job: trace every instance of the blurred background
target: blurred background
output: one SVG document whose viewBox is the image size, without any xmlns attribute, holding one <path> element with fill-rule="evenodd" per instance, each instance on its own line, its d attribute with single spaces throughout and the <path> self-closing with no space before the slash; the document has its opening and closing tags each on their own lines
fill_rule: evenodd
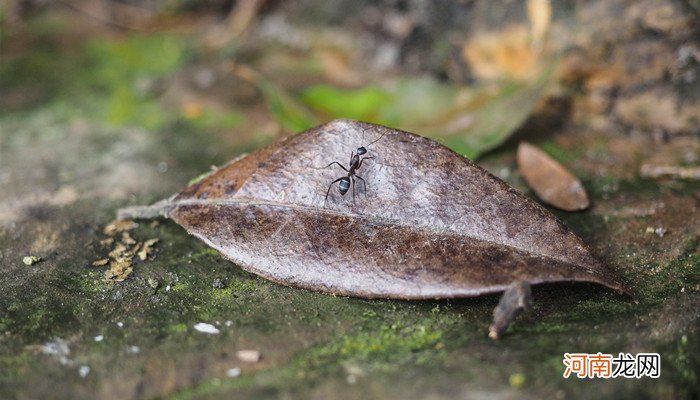
<svg viewBox="0 0 700 400">
<path fill-rule="evenodd" d="M 662 351 L 662 381 L 615 380 L 594 386 L 598 396 L 637 395 L 671 398 L 698 395 L 698 330 L 700 302 L 700 258 L 698 251 L 700 185 L 700 4 L 697 0 L 583 1 L 385 0 L 381 1 L 171 0 L 3 0 L 0 5 L 0 293 L 0 396 L 45 397 L 59 380 L 59 398 L 145 398 L 178 394 L 184 398 L 233 394 L 263 396 L 456 398 L 475 392 L 504 398 L 581 397 L 581 383 L 558 382 L 563 351 Z M 341 299 L 280 287 L 244 273 L 170 223 L 159 226 L 142 224 L 133 236 L 160 238 L 161 253 L 122 284 L 110 285 L 91 263 L 104 255 L 102 229 L 120 206 L 149 203 L 172 194 L 194 177 L 245 152 L 335 118 L 354 118 L 426 135 L 471 158 L 521 190 L 531 193 L 517 168 L 515 150 L 520 141 L 529 140 L 573 172 L 589 192 L 593 206 L 585 213 L 555 212 L 639 290 L 638 306 L 598 288 L 553 289 L 538 293 L 552 304 L 538 306 L 505 351 L 477 331 L 487 325 L 495 299 L 411 303 Z M 225 373 L 239 363 L 228 349 L 244 346 L 263 350 L 263 361 L 244 366 L 240 380 L 225 380 Z M 206 343 L 188 328 L 203 319 L 232 321 L 235 330 Z M 72 351 L 63 364 L 41 349 L 58 336 Z M 17 261 L 31 254 L 43 261 L 29 267 Z M 91 340 L 100 333 L 109 337 L 109 348 Z M 115 324 L 132 323 L 128 332 Z"/>
<path fill-rule="evenodd" d="M 199 167 L 224 162 L 240 151 L 255 148 L 285 134 L 297 132 L 334 118 L 351 118 L 388 125 L 433 137 L 472 159 L 496 148 L 517 132 L 526 139 L 547 138 L 556 133 L 596 132 L 624 140 L 631 147 L 638 138 L 653 138 L 659 144 L 700 133 L 700 106 L 698 102 L 698 5 L 691 1 L 592 2 L 543 0 L 486 2 L 472 1 L 296 2 L 263 1 L 6 1 L 2 3 L 0 41 L 0 108 L 3 130 L 30 129 L 31 123 L 82 126 L 88 143 L 105 130 L 128 130 L 129 134 L 163 142 L 158 151 L 147 150 L 145 171 L 129 175 L 134 190 L 142 192 L 152 176 L 191 161 Z M 600 160 L 619 166 L 624 160 Z M 140 145 L 133 143 L 127 145 L 133 154 Z M 627 158 L 637 150 L 629 148 Z"/>
</svg>

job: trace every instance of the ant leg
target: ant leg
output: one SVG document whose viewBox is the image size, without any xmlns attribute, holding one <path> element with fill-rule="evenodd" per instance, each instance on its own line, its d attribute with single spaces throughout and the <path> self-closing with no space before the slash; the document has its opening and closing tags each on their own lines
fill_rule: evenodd
<svg viewBox="0 0 700 400">
<path fill-rule="evenodd" d="M 332 187 L 332 185 L 336 183 L 337 182 L 341 181 L 344 177 L 342 177 L 337 179 L 330 184 L 328 188 L 327 193 L 324 200 L 324 210 L 326 207 L 327 199 L 329 195 L 329 193 Z"/>
<path fill-rule="evenodd" d="M 354 177 L 362 181 L 365 195 L 366 197 L 366 182 L 363 178 L 358 175 L 355 175 Z"/>
<path fill-rule="evenodd" d="M 359 169 L 361 167 L 363 160 L 368 159 L 374 159 L 374 157 L 372 156 L 367 157 L 361 158 L 357 168 L 355 169 Z"/>
<path fill-rule="evenodd" d="M 334 164 L 336 164 L 341 167 L 341 168 L 347 172 L 349 171 L 343 166 L 343 165 L 336 161 L 333 162 L 329 164 L 325 167 L 323 168 L 327 168 Z"/>
<path fill-rule="evenodd" d="M 351 178 L 352 186 L 353 204 L 353 208 L 355 205 L 355 182 L 354 175 L 353 177 L 351 174 L 350 178 Z"/>
<path fill-rule="evenodd" d="M 351 155 L 349 163 L 349 165 L 352 165 L 352 161 L 354 156 L 354 151 L 351 151 Z"/>
</svg>

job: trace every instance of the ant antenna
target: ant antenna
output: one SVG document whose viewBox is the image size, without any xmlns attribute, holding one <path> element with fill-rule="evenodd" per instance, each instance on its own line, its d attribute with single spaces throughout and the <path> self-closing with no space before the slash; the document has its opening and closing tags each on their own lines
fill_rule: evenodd
<svg viewBox="0 0 700 400">
<path fill-rule="evenodd" d="M 381 136 L 369 144 L 364 147 L 368 147 L 373 144 L 380 140 L 386 133 L 386 131 L 380 135 Z M 363 132 L 364 134 L 364 131 Z"/>
</svg>

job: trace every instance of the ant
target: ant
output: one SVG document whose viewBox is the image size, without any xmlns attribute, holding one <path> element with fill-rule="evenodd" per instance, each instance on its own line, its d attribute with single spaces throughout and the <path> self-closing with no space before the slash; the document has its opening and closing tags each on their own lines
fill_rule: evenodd
<svg viewBox="0 0 700 400">
<path fill-rule="evenodd" d="M 366 148 L 380 140 L 385 135 L 386 131 L 378 138 L 376 140 L 365 146 L 358 147 L 356 153 L 351 151 L 351 156 L 349 164 L 349 168 L 346 168 L 336 160 L 325 167 L 327 168 L 334 164 L 336 164 L 347 172 L 347 176 L 344 176 L 335 180 L 329 185 L 324 202 L 324 209 L 326 205 L 329 194 L 332 187 L 336 182 L 339 182 L 339 191 L 341 195 L 345 195 L 352 185 L 353 203 L 353 207 L 355 204 L 355 178 L 361 180 L 363 184 L 365 194 L 366 196 L 366 181 L 355 173 L 361 167 L 363 160 L 372 159 L 375 157 L 369 156 L 361 158 L 361 156 L 367 153 L 367 149 Z M 364 129 L 363 131 L 363 138 L 364 136 Z"/>
</svg>

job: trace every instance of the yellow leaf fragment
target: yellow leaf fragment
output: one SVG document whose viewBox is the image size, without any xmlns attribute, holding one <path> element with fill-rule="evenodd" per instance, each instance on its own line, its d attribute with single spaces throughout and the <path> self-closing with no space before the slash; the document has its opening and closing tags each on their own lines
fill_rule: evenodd
<svg viewBox="0 0 700 400">
<path fill-rule="evenodd" d="M 104 229 L 104 233 L 110 236 L 112 236 L 119 232 L 127 231 L 135 228 L 139 225 L 132 220 L 115 220 L 108 224 Z"/>
<path fill-rule="evenodd" d="M 109 259 L 108 258 L 105 258 L 94 261 L 92 264 L 93 266 L 98 267 L 106 265 L 109 263 Z"/>
<path fill-rule="evenodd" d="M 111 262 L 109 270 L 105 271 L 105 282 L 121 282 L 128 278 L 129 275 L 133 272 L 133 268 L 132 263 L 130 259 L 122 259 Z"/>
<path fill-rule="evenodd" d="M 142 260 L 146 260 L 151 252 L 153 247 L 159 240 L 160 239 L 155 238 L 154 239 L 150 239 L 144 242 L 141 251 L 138 252 L 138 257 Z"/>
</svg>

